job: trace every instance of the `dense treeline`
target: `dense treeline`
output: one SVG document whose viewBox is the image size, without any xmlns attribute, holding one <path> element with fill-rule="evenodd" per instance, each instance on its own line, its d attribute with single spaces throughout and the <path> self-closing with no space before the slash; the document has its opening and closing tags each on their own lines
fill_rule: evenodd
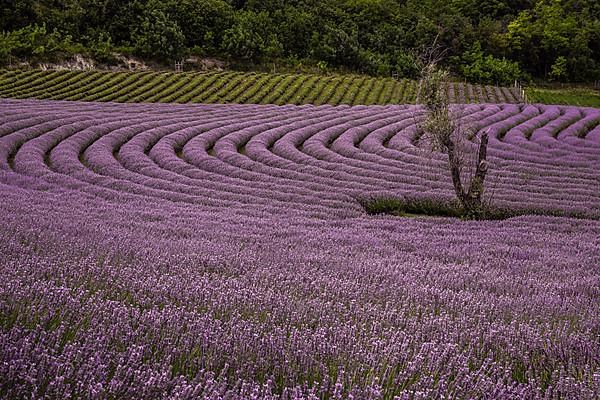
<svg viewBox="0 0 600 400">
<path fill-rule="evenodd" d="M 454 72 L 473 82 L 486 83 L 507 83 L 516 78 L 527 79 L 537 78 L 558 81 L 592 81 L 600 78 L 600 3 L 594 0 L 134 0 L 2 0 L 0 11 L 0 56 L 5 64 L 9 58 L 45 57 L 76 52 L 87 53 L 101 60 L 110 60 L 113 51 L 137 55 L 151 59 L 169 61 L 189 54 L 225 56 L 242 63 L 265 63 L 277 60 L 317 66 L 322 69 L 337 68 L 384 76 L 396 71 L 403 77 L 413 77 L 418 73 L 417 55 L 438 36 L 438 43 L 447 49 L 445 61 Z"/>
</svg>

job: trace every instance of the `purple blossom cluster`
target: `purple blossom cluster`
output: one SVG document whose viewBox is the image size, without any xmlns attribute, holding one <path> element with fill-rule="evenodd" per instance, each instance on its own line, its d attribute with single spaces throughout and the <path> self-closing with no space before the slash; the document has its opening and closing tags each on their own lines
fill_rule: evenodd
<svg viewBox="0 0 600 400">
<path fill-rule="evenodd" d="M 447 218 L 404 218 L 365 215 L 357 199 L 367 196 L 403 196 L 448 199 L 453 195 L 443 155 L 428 150 L 414 138 L 424 110 L 415 106 L 294 106 L 117 104 L 0 100 L 0 277 L 0 398 L 267 399 L 427 399 L 435 398 L 594 399 L 600 396 L 600 221 L 529 215 L 500 221 L 463 221 Z M 555 106 L 494 104 L 455 106 L 464 124 L 474 131 L 489 131 L 490 179 L 497 205 L 553 210 L 596 216 L 600 213 L 600 109 Z"/>
</svg>

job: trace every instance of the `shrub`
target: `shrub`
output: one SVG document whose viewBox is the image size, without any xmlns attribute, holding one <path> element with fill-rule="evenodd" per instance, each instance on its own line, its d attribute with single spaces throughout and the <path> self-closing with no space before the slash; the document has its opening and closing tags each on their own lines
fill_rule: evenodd
<svg viewBox="0 0 600 400">
<path fill-rule="evenodd" d="M 59 51 L 70 51 L 72 47 L 71 37 L 67 35 L 63 35 L 56 30 L 48 33 L 45 25 L 30 25 L 18 30 L 0 33 L 0 61 L 5 64 L 10 56 L 19 57 L 43 57 Z"/>
<path fill-rule="evenodd" d="M 178 58 L 182 56 L 184 52 L 184 36 L 180 27 L 176 22 L 168 18 L 164 12 L 157 9 L 147 11 L 143 18 L 140 28 L 135 31 L 133 37 L 135 45 L 135 52 L 141 55 L 165 60 Z"/>
<path fill-rule="evenodd" d="M 484 56 L 479 42 L 475 42 L 471 50 L 466 51 L 462 56 L 460 70 L 463 76 L 469 81 L 473 83 L 504 85 L 508 85 L 521 76 L 521 71 L 518 63 L 502 58 L 503 59 L 496 58 L 490 55 Z"/>
</svg>

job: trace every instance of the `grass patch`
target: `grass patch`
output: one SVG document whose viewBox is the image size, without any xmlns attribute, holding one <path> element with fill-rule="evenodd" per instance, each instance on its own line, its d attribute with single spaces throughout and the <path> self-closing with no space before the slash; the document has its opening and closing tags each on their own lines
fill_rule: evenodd
<svg viewBox="0 0 600 400">
<path fill-rule="evenodd" d="M 600 93 L 599 91 L 587 88 L 571 88 L 557 89 L 535 88 L 527 88 L 526 93 L 531 103 L 557 104 L 592 107 L 600 107 Z"/>
<path fill-rule="evenodd" d="M 457 201 L 449 201 L 433 199 L 420 199 L 385 197 L 378 198 L 362 199 L 358 201 L 368 215 L 377 215 L 382 214 L 403 217 L 427 217 L 425 216 L 459 218 L 465 220 L 471 219 Z M 481 217 L 478 219 L 485 220 L 502 220 L 514 217 L 532 215 L 574 218 L 600 220 L 600 215 L 592 214 L 581 211 L 566 211 L 553 209 L 535 208 L 523 208 L 513 209 L 490 206 L 486 206 Z"/>
<path fill-rule="evenodd" d="M 462 214 L 462 211 L 458 204 L 433 200 L 395 198 L 389 197 L 385 197 L 359 201 L 367 213 L 371 215 L 384 214 L 406 217 L 431 216 L 436 216 L 460 218 Z"/>
</svg>

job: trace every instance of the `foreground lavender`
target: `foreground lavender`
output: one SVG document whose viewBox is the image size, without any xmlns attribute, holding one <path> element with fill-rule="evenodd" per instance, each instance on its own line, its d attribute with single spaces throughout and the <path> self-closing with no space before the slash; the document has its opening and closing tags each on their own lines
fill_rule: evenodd
<svg viewBox="0 0 600 400">
<path fill-rule="evenodd" d="M 594 399 L 600 395 L 600 222 L 594 220 L 528 216 L 493 222 L 467 222 L 438 218 L 366 217 L 356 199 L 384 195 L 449 199 L 451 192 L 441 155 L 424 153 L 412 139 L 421 110 L 413 107 L 182 106 L 90 104 L 0 100 L 0 257 L 0 398 L 216 398 L 316 399 L 541 398 Z M 495 201 L 507 206 L 566 211 L 594 217 L 600 210 L 600 134 L 598 110 L 547 106 L 481 105 L 464 108 L 465 122 L 478 129 L 490 129 Z"/>
</svg>

